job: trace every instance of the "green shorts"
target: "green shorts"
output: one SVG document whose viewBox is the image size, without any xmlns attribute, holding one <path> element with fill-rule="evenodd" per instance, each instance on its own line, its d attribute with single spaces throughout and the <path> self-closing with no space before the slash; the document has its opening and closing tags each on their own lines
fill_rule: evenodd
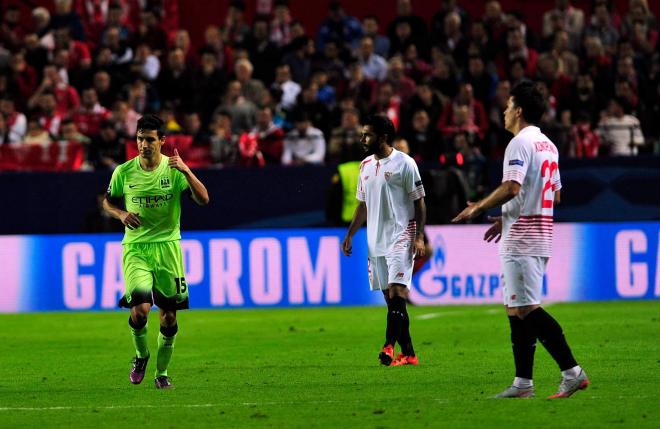
<svg viewBox="0 0 660 429">
<path fill-rule="evenodd" d="M 185 280 L 182 255 L 179 241 L 171 241 L 167 242 L 145 243 L 129 243 L 123 245 L 123 269 L 125 284 L 125 293 L 119 302 L 120 307 L 130 308 L 143 303 L 155 304 L 163 310 L 179 310 L 189 308 L 189 301 L 188 288 Z"/>
</svg>

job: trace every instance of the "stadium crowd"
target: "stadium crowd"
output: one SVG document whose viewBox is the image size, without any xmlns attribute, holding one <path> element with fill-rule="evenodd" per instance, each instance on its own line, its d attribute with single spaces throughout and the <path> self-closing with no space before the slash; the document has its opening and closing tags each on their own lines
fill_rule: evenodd
<svg viewBox="0 0 660 429">
<path fill-rule="evenodd" d="M 500 159 L 511 135 L 503 128 L 503 114 L 512 86 L 524 80 L 536 80 L 546 95 L 549 108 L 541 125 L 565 157 L 627 156 L 656 151 L 659 139 L 660 57 L 657 21 L 645 0 L 630 0 L 628 10 L 616 11 L 609 0 L 594 0 L 590 10 L 581 10 L 562 0 L 544 14 L 542 31 L 537 35 L 516 11 L 504 11 L 497 0 L 485 1 L 483 16 L 469 16 L 456 0 L 443 0 L 430 22 L 416 15 L 409 0 L 397 0 L 397 17 L 391 22 L 380 22 L 378 16 L 351 17 L 339 1 L 330 2 L 327 17 L 315 34 L 308 34 L 303 23 L 292 16 L 286 0 L 274 0 L 272 12 L 247 22 L 244 1 L 232 1 L 221 24 L 205 28 L 203 46 L 193 47 L 189 33 L 178 25 L 177 0 L 106 0 L 102 1 L 55 0 L 55 9 L 33 8 L 30 26 L 23 26 L 20 8 L 11 5 L 3 10 L 0 34 L 0 145 L 42 145 L 55 141 L 79 142 L 86 148 L 83 169 L 109 169 L 126 160 L 140 114 L 156 113 L 166 120 L 168 131 L 196 165 L 244 165 L 341 163 L 361 157 L 360 122 L 367 114 L 384 113 L 394 121 L 399 134 L 395 145 L 421 162 L 475 166 L 474 175 L 488 159 Z"/>
</svg>

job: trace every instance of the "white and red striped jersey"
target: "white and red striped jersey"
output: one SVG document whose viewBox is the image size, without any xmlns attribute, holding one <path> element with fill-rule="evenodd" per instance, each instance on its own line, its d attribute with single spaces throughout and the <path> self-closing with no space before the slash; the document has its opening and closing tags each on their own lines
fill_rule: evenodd
<svg viewBox="0 0 660 429">
<path fill-rule="evenodd" d="M 528 126 L 521 130 L 511 141 L 505 151 L 502 182 L 515 181 L 521 185 L 520 194 L 502 206 L 502 239 L 500 243 L 500 255 L 551 256 L 553 231 L 553 213 L 554 193 L 561 188 L 560 174 L 558 167 L 558 152 L 556 146 L 536 126 Z"/>
<path fill-rule="evenodd" d="M 361 164 L 356 196 L 358 200 L 366 203 L 367 211 L 367 229 L 368 253 L 371 257 L 384 256 L 393 251 L 408 248 L 412 245 L 416 231 L 416 223 L 414 217 L 414 201 L 424 197 L 425 193 L 417 165 L 411 157 L 393 148 L 392 152 L 387 158 L 377 159 L 372 155 L 363 160 Z"/>
</svg>

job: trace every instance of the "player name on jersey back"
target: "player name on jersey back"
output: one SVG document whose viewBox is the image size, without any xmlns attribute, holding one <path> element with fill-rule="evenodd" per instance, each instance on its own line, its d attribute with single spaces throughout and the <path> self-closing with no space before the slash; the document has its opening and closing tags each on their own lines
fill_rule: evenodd
<svg viewBox="0 0 660 429">
<path fill-rule="evenodd" d="M 554 193 L 562 187 L 558 166 L 558 152 L 556 146 L 536 126 L 528 126 L 522 130 L 511 140 L 506 150 L 503 165 L 503 182 L 514 181 L 521 185 L 518 195 L 502 206 L 502 240 L 500 244 L 500 254 L 512 255 L 551 256 L 552 249 Z"/>
</svg>

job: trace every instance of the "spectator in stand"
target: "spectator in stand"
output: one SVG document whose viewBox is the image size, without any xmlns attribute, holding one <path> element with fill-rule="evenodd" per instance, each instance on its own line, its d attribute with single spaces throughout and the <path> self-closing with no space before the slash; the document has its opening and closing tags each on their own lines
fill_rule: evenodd
<svg viewBox="0 0 660 429">
<path fill-rule="evenodd" d="M 456 68 L 456 66 L 451 56 L 441 54 L 434 58 L 433 67 L 431 73 L 431 78 L 430 83 L 432 88 L 437 91 L 445 97 L 452 98 L 457 94 L 458 82 Z"/>
<path fill-rule="evenodd" d="M 440 134 L 431 122 L 428 113 L 424 110 L 419 110 L 413 113 L 412 122 L 412 128 L 402 135 L 408 143 L 410 150 L 410 155 L 418 161 L 433 161 L 437 160 L 440 154 L 445 152 L 444 141 Z"/>
<path fill-rule="evenodd" d="M 69 51 L 69 68 L 74 69 L 80 68 L 83 69 L 88 69 L 92 63 L 92 59 L 89 47 L 85 42 L 78 40 L 72 39 L 71 35 L 71 31 L 69 27 L 62 27 L 60 28 L 55 28 L 53 32 L 54 40 L 54 49 L 65 49 Z"/>
<path fill-rule="evenodd" d="M 394 141 L 393 147 L 397 150 L 404 153 L 408 155 L 410 155 L 410 148 L 408 142 L 404 138 L 400 137 L 396 137 Z"/>
<path fill-rule="evenodd" d="M 107 10 L 107 18 L 104 23 L 100 38 L 93 37 L 89 40 L 100 40 L 102 43 L 105 42 L 105 36 L 108 29 L 114 27 L 118 28 L 121 42 L 130 42 L 131 32 L 126 22 L 124 10 L 120 1 L 110 1 Z M 94 3 L 91 2 L 85 2 L 87 6 Z"/>
<path fill-rule="evenodd" d="M 324 135 L 329 135 L 330 120 L 330 112 L 328 106 L 319 100 L 318 93 L 319 89 L 318 84 L 312 81 L 306 86 L 298 97 L 297 108 L 299 110 L 306 111 L 306 116 L 314 127 L 320 128 Z"/>
<path fill-rule="evenodd" d="M 73 39 L 80 41 L 86 40 L 85 33 L 81 18 L 73 9 L 73 0 L 55 0 L 55 12 L 52 16 L 50 22 L 51 27 L 54 29 L 68 28 Z"/>
<path fill-rule="evenodd" d="M 175 48 L 181 49 L 184 55 L 186 65 L 189 67 L 194 69 L 198 64 L 199 60 L 196 54 L 191 47 L 191 41 L 190 36 L 187 30 L 183 29 L 178 29 L 174 35 L 172 47 Z"/>
<path fill-rule="evenodd" d="M 234 68 L 234 60 L 233 51 L 231 47 L 223 42 L 222 35 L 219 28 L 213 25 L 211 25 L 206 28 L 204 35 L 205 42 L 200 51 L 200 55 L 201 55 L 207 52 L 213 52 L 216 57 L 216 66 L 222 73 L 225 76 L 229 75 Z"/>
<path fill-rule="evenodd" d="M 306 111 L 300 110 L 294 114 L 294 121 L 295 127 L 287 135 L 284 142 L 284 148 L 282 158 L 282 164 L 287 165 L 322 164 L 325 156 L 326 148 L 326 143 L 322 132 L 318 129 L 311 126 L 310 119 Z"/>
<path fill-rule="evenodd" d="M 60 128 L 60 133 L 57 140 L 72 143 L 76 143 L 86 145 L 90 144 L 91 140 L 90 138 L 80 133 L 76 125 L 72 119 L 66 118 L 62 120 Z"/>
<path fill-rule="evenodd" d="M 359 62 L 351 62 L 348 67 L 348 77 L 342 81 L 338 89 L 339 99 L 351 98 L 355 100 L 355 104 L 362 114 L 366 113 L 376 93 L 376 81 L 365 77 L 362 66 Z"/>
<path fill-rule="evenodd" d="M 434 14 L 431 20 L 430 27 L 430 34 L 432 42 L 436 45 L 440 40 L 440 36 L 445 34 L 445 17 L 450 13 L 457 13 L 459 16 L 461 24 L 461 32 L 464 34 L 468 34 L 469 24 L 470 18 L 465 10 L 458 5 L 458 0 L 442 0 L 440 8 L 437 13 Z"/>
<path fill-rule="evenodd" d="M 431 74 L 432 69 L 429 63 L 420 58 L 418 54 L 418 50 L 416 44 L 410 43 L 405 47 L 403 55 L 405 74 L 415 82 L 420 82 Z"/>
<path fill-rule="evenodd" d="M 590 117 L 584 113 L 577 117 L 576 122 L 571 131 L 571 137 L 570 141 L 572 146 L 571 148 L 570 155 L 579 158 L 592 158 L 597 157 L 599 153 L 600 141 L 596 133 L 592 130 Z"/>
<path fill-rule="evenodd" d="M 290 33 L 291 41 L 287 44 L 281 48 L 284 55 L 289 53 L 296 49 L 296 43 L 294 43 L 296 39 L 304 36 L 307 37 L 307 34 L 304 26 L 302 22 L 298 20 L 291 21 L 290 29 Z M 309 42 L 313 44 L 313 40 Z"/>
<path fill-rule="evenodd" d="M 101 70 L 95 73 L 93 79 L 93 86 L 95 90 L 100 104 L 107 109 L 111 108 L 113 104 L 116 99 L 116 94 L 112 85 L 112 81 L 109 73 Z"/>
<path fill-rule="evenodd" d="M 223 110 L 229 112 L 232 120 L 232 132 L 237 135 L 250 130 L 255 126 L 256 107 L 254 103 L 244 97 L 242 93 L 241 83 L 236 80 L 230 82 L 225 93 L 224 100 L 220 107 L 216 109 L 216 113 Z"/>
<path fill-rule="evenodd" d="M 27 124 L 27 133 L 23 141 L 24 144 L 31 145 L 40 145 L 44 146 L 50 144 L 52 141 L 51 137 L 48 131 L 43 128 L 42 127 L 38 118 L 35 116 L 29 118 Z"/>
<path fill-rule="evenodd" d="M 21 143 L 27 132 L 27 118 L 23 113 L 16 111 L 14 99 L 8 96 L 0 98 L 0 114 L 5 120 L 8 135 L 7 138 L 10 143 Z"/>
<path fill-rule="evenodd" d="M 97 137 L 100 131 L 101 122 L 110 119 L 111 113 L 99 104 L 95 88 L 89 87 L 83 90 L 82 95 L 82 101 L 81 106 L 77 110 L 73 112 L 72 118 L 78 130 L 83 134 L 89 137 Z"/>
<path fill-rule="evenodd" d="M 570 36 L 568 32 L 564 30 L 560 30 L 555 33 L 552 48 L 549 53 L 548 51 L 540 56 L 551 55 L 558 60 L 558 64 L 559 72 L 569 77 L 573 80 L 579 75 L 579 62 L 578 58 L 570 49 Z"/>
<path fill-rule="evenodd" d="M 141 21 L 134 35 L 134 45 L 138 45 L 144 43 L 148 45 L 153 50 L 155 55 L 160 56 L 167 50 L 167 36 L 165 32 L 159 25 L 159 14 L 154 8 L 151 8 L 141 11 Z"/>
<path fill-rule="evenodd" d="M 639 86 L 639 80 L 637 71 L 635 68 L 634 61 L 632 56 L 619 56 L 616 67 L 616 74 L 615 78 L 618 82 L 622 80 L 628 82 L 635 91 Z"/>
<path fill-rule="evenodd" d="M 188 109 L 192 108 L 194 93 L 193 71 L 187 65 L 185 61 L 185 53 L 179 48 L 175 48 L 168 53 L 168 67 L 161 70 L 160 74 L 156 83 L 160 97 L 162 103 L 172 103 L 175 108 Z"/>
<path fill-rule="evenodd" d="M 394 91 L 392 83 L 388 81 L 383 81 L 378 87 L 375 100 L 369 111 L 369 115 L 385 115 L 392 121 L 397 131 L 400 127 L 401 123 L 401 99 Z"/>
<path fill-rule="evenodd" d="M 28 33 L 24 39 L 24 53 L 25 61 L 36 70 L 41 71 L 49 62 L 48 58 L 52 49 L 48 49 L 39 43 L 39 39 L 36 33 Z M 67 57 L 67 68 L 69 68 L 68 59 Z"/>
<path fill-rule="evenodd" d="M 92 140 L 89 149 L 89 160 L 96 170 L 112 170 L 118 165 L 125 162 L 125 147 L 126 143 L 123 137 L 117 131 L 116 124 L 110 120 L 106 120 L 101 125 L 101 130 L 98 136 Z"/>
<path fill-rule="evenodd" d="M 628 104 L 626 100 L 620 97 L 616 97 L 610 100 L 607 112 L 601 120 L 599 124 L 598 131 L 602 144 L 609 147 L 610 155 L 617 156 L 633 156 L 638 154 L 638 148 L 644 144 L 644 137 L 642 134 L 639 121 L 634 115 L 627 114 Z"/>
<path fill-rule="evenodd" d="M 203 127 L 199 114 L 196 112 L 187 112 L 184 117 L 183 134 L 187 135 L 192 136 L 193 144 L 195 146 L 203 146 L 208 147 L 210 142 L 210 137 L 206 131 Z"/>
<path fill-rule="evenodd" d="M 261 16 L 257 16 L 254 20 L 251 34 L 245 43 L 245 47 L 248 52 L 250 61 L 254 67 L 253 77 L 261 81 L 266 85 L 270 85 L 273 81 L 275 76 L 273 65 L 279 63 L 281 54 L 278 46 L 269 40 L 268 18 Z"/>
<path fill-rule="evenodd" d="M 414 81 L 406 76 L 403 61 L 400 57 L 394 57 L 389 61 L 387 82 L 391 83 L 394 91 L 400 97 L 402 102 L 405 103 L 414 95 L 416 86 Z"/>
<path fill-rule="evenodd" d="M 467 132 L 459 132 L 453 138 L 451 145 L 451 152 L 447 154 L 447 158 L 454 157 L 456 166 L 460 168 L 467 185 L 468 195 L 468 201 L 475 201 L 480 199 L 484 195 L 487 184 L 487 177 L 486 173 L 487 161 L 481 152 L 474 138 L 474 135 Z"/>
<path fill-rule="evenodd" d="M 222 32 L 223 41 L 230 46 L 240 46 L 249 36 L 250 32 L 250 28 L 244 20 L 245 8 L 245 4 L 244 0 L 233 0 L 230 2 Z"/>
<path fill-rule="evenodd" d="M 496 0 L 487 0 L 484 6 L 484 13 L 482 20 L 488 31 L 491 39 L 493 40 L 496 46 L 500 46 L 504 40 L 505 42 L 506 34 L 508 28 L 506 24 L 506 16 L 503 12 L 500 2 Z"/>
<path fill-rule="evenodd" d="M 272 109 L 268 106 L 259 107 L 257 114 L 256 125 L 252 130 L 250 134 L 256 140 L 258 150 L 262 155 L 266 165 L 279 165 L 282 159 L 284 140 L 285 135 L 284 131 L 273 122 L 273 118 Z"/>
<path fill-rule="evenodd" d="M 539 59 L 537 69 L 537 80 L 543 82 L 547 86 L 549 91 L 556 100 L 557 104 L 562 104 L 571 98 L 572 82 L 571 78 L 560 72 L 558 59 L 551 55 L 542 55 Z"/>
<path fill-rule="evenodd" d="M 461 18 L 459 14 L 455 12 L 449 12 L 444 19 L 444 31 L 440 37 L 437 45 L 443 53 L 451 56 L 458 65 L 462 67 L 465 65 L 467 57 L 467 49 L 469 41 L 461 31 Z"/>
<path fill-rule="evenodd" d="M 474 97 L 481 102 L 485 106 L 489 106 L 491 101 L 494 96 L 498 79 L 496 75 L 490 73 L 486 70 L 486 66 L 482 57 L 475 55 L 469 56 L 467 71 L 464 75 L 462 81 L 471 84 L 474 92 Z"/>
<path fill-rule="evenodd" d="M 80 105 L 80 99 L 78 93 L 75 88 L 64 82 L 60 73 L 54 65 L 49 65 L 44 68 L 42 82 L 35 92 L 33 96 L 28 102 L 28 107 L 33 108 L 36 104 L 40 94 L 44 91 L 48 90 L 53 92 L 56 98 L 57 104 L 56 109 L 62 116 L 66 116 L 70 112 L 75 111 Z"/>
<path fill-rule="evenodd" d="M 424 110 L 427 114 L 431 124 L 437 124 L 443 109 L 443 104 L 439 95 L 433 91 L 430 85 L 426 80 L 416 86 L 416 92 L 404 109 L 401 128 L 403 131 L 408 130 L 412 127 L 412 122 L 414 113 L 420 110 Z"/>
<path fill-rule="evenodd" d="M 331 39 L 325 42 L 322 55 L 313 62 L 312 68 L 317 71 L 321 70 L 325 72 L 327 76 L 327 80 L 330 85 L 335 88 L 337 87 L 344 77 L 346 70 L 345 64 L 342 61 L 339 56 L 339 49 L 336 41 Z"/>
<path fill-rule="evenodd" d="M 307 82 L 311 72 L 311 58 L 314 52 L 314 46 L 313 41 L 306 36 L 300 36 L 291 41 L 291 51 L 284 56 L 282 60 L 285 64 L 289 65 L 291 73 L 292 79 L 298 83 L 302 83 Z"/>
<path fill-rule="evenodd" d="M 211 49 L 205 48 L 201 54 L 201 65 L 199 69 L 195 71 L 194 84 L 194 108 L 200 112 L 202 121 L 205 124 L 210 123 L 211 117 L 215 108 L 221 100 L 221 96 L 224 91 L 224 77 L 217 65 L 217 56 Z"/>
<path fill-rule="evenodd" d="M 373 39 L 369 36 L 362 37 L 360 44 L 360 51 L 358 56 L 362 72 L 367 79 L 371 79 L 379 81 L 383 81 L 387 76 L 387 67 L 388 69 L 387 61 L 382 57 L 374 53 Z"/>
<path fill-rule="evenodd" d="M 486 155 L 493 159 L 499 159 L 503 158 L 504 152 L 507 144 L 512 136 L 510 132 L 505 129 L 503 113 L 506 110 L 510 96 L 511 84 L 508 80 L 502 80 L 498 82 L 494 98 L 488 113 L 489 125 L 489 130 L 484 147 L 484 151 Z"/>
<path fill-rule="evenodd" d="M 106 47 L 111 50 L 112 62 L 115 65 L 128 65 L 133 61 L 134 53 L 132 49 L 127 42 L 121 39 L 120 28 L 115 26 L 116 27 L 109 27 L 105 33 L 105 37 L 102 43 L 102 47 Z"/>
<path fill-rule="evenodd" d="M 275 90 L 281 94 L 279 106 L 281 109 L 290 110 L 294 108 L 297 102 L 297 98 L 301 91 L 301 86 L 292 80 L 289 65 L 285 64 L 279 64 L 276 69 L 276 76 L 275 81 L 271 86 L 271 90 Z"/>
<path fill-rule="evenodd" d="M 379 33 L 379 18 L 375 15 L 366 15 L 362 21 L 362 27 L 363 35 L 371 38 L 373 42 L 373 52 L 377 55 L 384 57 L 388 55 L 390 47 L 390 42 L 388 38 Z"/>
<path fill-rule="evenodd" d="M 254 69 L 252 63 L 246 59 L 240 59 L 235 62 L 234 70 L 236 79 L 241 85 L 241 94 L 248 100 L 256 105 L 261 102 L 263 95 L 262 95 L 265 90 L 264 84 L 259 80 L 252 78 L 253 71 Z"/>
<path fill-rule="evenodd" d="M 37 87 L 37 73 L 25 60 L 25 55 L 21 52 L 17 52 L 12 55 L 10 66 L 12 74 L 11 75 L 8 84 L 9 89 L 13 92 L 15 92 L 17 104 L 20 109 L 22 109 L 27 106 L 27 103 Z"/>
<path fill-rule="evenodd" d="M 339 0 L 331 0 L 328 9 L 328 13 L 327 17 L 320 26 L 318 30 L 317 41 L 317 51 L 322 52 L 326 43 L 329 40 L 336 40 L 338 47 L 341 51 L 349 52 L 356 46 L 363 34 L 362 27 L 360 21 L 354 17 L 347 15 L 344 10 Z"/>
<path fill-rule="evenodd" d="M 219 110 L 213 117 L 209 128 L 211 132 L 210 137 L 210 147 L 212 162 L 217 165 L 224 166 L 235 165 L 238 159 L 238 138 L 236 134 L 232 133 L 232 121 L 231 114 L 225 110 Z"/>
<path fill-rule="evenodd" d="M 161 66 L 160 61 L 157 56 L 153 54 L 149 45 L 142 43 L 136 47 L 135 55 L 131 66 L 131 70 L 133 73 L 150 82 L 155 81 L 160 73 Z"/>
<path fill-rule="evenodd" d="M 400 23 L 406 23 L 411 32 L 410 36 L 411 42 L 415 44 L 418 48 L 422 58 L 427 58 L 429 54 L 428 51 L 428 35 L 427 24 L 425 20 L 419 16 L 413 13 L 411 0 L 397 0 L 397 17 L 387 26 L 387 35 L 392 45 L 397 38 L 397 28 L 405 28 L 405 26 L 398 27 Z M 393 46 L 390 46 L 391 53 Z"/>
<path fill-rule="evenodd" d="M 49 11 L 44 7 L 38 7 L 32 10 L 32 28 L 37 37 L 38 43 L 49 52 L 54 48 L 54 38 L 50 22 L 51 16 Z"/>
<path fill-rule="evenodd" d="M 115 102 L 111 116 L 112 121 L 116 123 L 119 133 L 124 136 L 134 136 L 137 131 L 137 123 L 140 117 L 138 113 L 130 107 L 130 105 L 126 100 L 120 99 Z"/>
<path fill-rule="evenodd" d="M 40 127 L 48 132 L 52 136 L 56 136 L 59 134 L 59 130 L 63 116 L 57 109 L 57 104 L 55 94 L 52 89 L 46 89 L 41 91 L 35 99 L 36 100 L 35 105 L 39 110 L 39 118 L 38 118 Z"/>
<path fill-rule="evenodd" d="M 8 144 L 19 143 L 17 142 L 12 142 L 10 139 L 9 134 L 9 130 L 4 116 L 0 114 L 0 146 L 7 144 Z"/>
<path fill-rule="evenodd" d="M 126 99 L 131 109 L 132 109 L 141 114 L 152 112 L 159 110 L 160 104 L 155 94 L 155 88 L 147 85 L 141 78 L 137 77 L 132 80 L 127 86 L 126 91 Z"/>
<path fill-rule="evenodd" d="M 650 11 L 646 0 L 630 0 L 629 7 L 629 11 L 624 18 L 621 28 L 621 35 L 631 40 L 635 52 L 644 55 L 651 55 L 657 46 L 658 36 L 658 25 L 657 20 L 654 15 Z"/>
<path fill-rule="evenodd" d="M 465 131 L 478 134 L 479 139 L 483 140 L 488 127 L 488 123 L 483 104 L 474 98 L 472 86 L 468 83 L 462 83 L 459 87 L 459 92 L 452 104 L 445 109 L 440 119 L 438 127 L 446 137 L 451 137 L 458 132 Z"/>
<path fill-rule="evenodd" d="M 580 9 L 574 7 L 570 4 L 570 0 L 556 0 L 554 9 L 546 12 L 543 16 L 543 24 L 542 33 L 543 37 L 553 37 L 558 29 L 560 28 L 564 30 L 569 34 L 571 38 L 579 39 L 582 35 L 584 27 L 584 12 Z M 556 24 L 559 23 L 559 28 Z"/>
<path fill-rule="evenodd" d="M 21 12 L 19 7 L 15 5 L 9 5 L 4 11 L 2 23 L 0 23 L 0 45 L 11 51 L 15 51 L 20 48 L 24 37 L 27 32 L 23 25 L 22 25 Z"/>
<path fill-rule="evenodd" d="M 329 142 L 326 158 L 327 163 L 338 164 L 361 158 L 365 154 L 360 141 L 361 128 L 360 121 L 360 114 L 358 110 L 354 108 L 345 110 L 342 113 L 341 125 L 333 130 Z"/>
<path fill-rule="evenodd" d="M 288 0 L 275 0 L 273 17 L 270 23 L 270 34 L 269 38 L 277 47 L 281 48 L 290 43 L 292 39 L 291 34 L 291 28 L 292 20 L 288 4 Z"/>
<path fill-rule="evenodd" d="M 468 49 L 475 48 L 482 54 L 484 61 L 489 62 L 495 59 L 497 48 L 488 33 L 488 32 L 482 20 L 473 21 L 470 27 L 468 40 L 470 45 Z"/>
<path fill-rule="evenodd" d="M 599 38 L 607 54 L 611 55 L 615 53 L 616 48 L 619 37 L 619 34 L 615 26 L 612 22 L 612 17 L 606 0 L 596 0 L 594 7 L 593 13 L 590 19 L 590 23 L 585 30 L 584 37 L 595 37 Z"/>
<path fill-rule="evenodd" d="M 526 46 L 524 37 L 520 28 L 514 28 L 509 30 L 506 36 L 506 44 L 504 49 L 496 56 L 496 64 L 499 76 L 505 76 L 505 71 L 509 69 L 513 61 L 519 59 L 523 60 L 526 65 L 525 76 L 535 76 L 538 54 L 535 50 Z"/>
</svg>

